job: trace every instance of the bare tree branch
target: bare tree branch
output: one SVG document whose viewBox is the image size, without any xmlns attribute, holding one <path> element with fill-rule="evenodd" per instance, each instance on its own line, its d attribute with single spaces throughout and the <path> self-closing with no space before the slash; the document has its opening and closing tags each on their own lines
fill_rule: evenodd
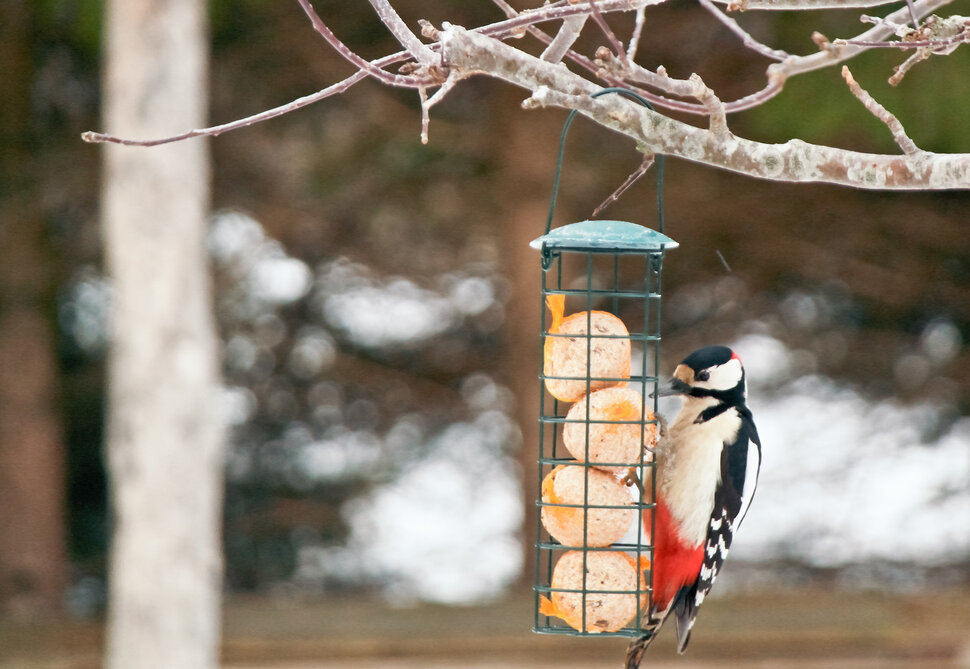
<svg viewBox="0 0 970 669">
<path fill-rule="evenodd" d="M 881 43 L 894 33 L 895 27 L 909 16 L 909 8 L 903 8 L 888 15 L 884 23 L 875 26 L 843 44 L 827 44 L 818 52 L 804 56 L 790 56 L 779 62 L 769 65 L 766 72 L 767 82 L 763 89 L 733 101 L 724 102 L 726 113 L 735 113 L 756 107 L 776 96 L 782 91 L 786 82 L 791 77 L 842 63 L 870 48 L 855 42 Z M 607 62 L 608 72 L 616 81 L 635 82 L 656 88 L 672 95 L 686 96 L 691 94 L 683 91 L 683 84 L 667 77 L 665 73 L 653 73 L 633 63 L 629 68 L 611 66 Z M 648 97 L 651 101 L 668 109 L 703 115 L 708 110 L 702 105 L 679 101 L 672 102 L 665 98 L 657 100 Z M 919 16 L 925 16 L 953 0 L 918 0 L 914 5 L 914 9 Z"/>
<path fill-rule="evenodd" d="M 655 73 L 638 65 L 628 65 L 621 62 L 604 46 L 596 51 L 596 63 L 602 68 L 601 74 L 618 81 L 640 83 L 662 91 L 666 94 L 681 97 L 693 97 L 694 87 L 688 80 L 676 79 L 670 77 L 661 65 Z M 666 99 L 660 103 L 663 107 L 700 114 L 706 113 L 706 109 L 701 105 Z"/>
<path fill-rule="evenodd" d="M 653 103 L 669 109 L 699 113 L 698 108 L 687 103 L 676 101 L 632 85 L 630 81 L 625 81 L 601 70 L 601 65 L 594 62 L 586 57 L 571 50 L 567 50 L 565 54 L 572 62 L 578 65 L 591 74 L 600 77 L 608 85 L 628 88 Z M 529 33 L 544 43 L 551 44 L 553 38 L 534 26 L 530 25 L 524 29 Z M 503 0 L 492 0 L 511 18 L 518 17 L 519 13 Z M 637 10 L 638 17 L 642 15 L 647 4 L 640 4 Z M 477 31 L 484 34 L 495 35 L 490 30 L 481 29 Z M 607 49 L 605 58 L 612 57 Z M 642 31 L 642 21 L 638 19 L 638 24 Z"/>
<path fill-rule="evenodd" d="M 549 43 L 547 47 L 541 56 L 542 60 L 553 63 L 560 62 L 564 56 L 570 49 L 581 33 L 589 15 L 587 14 L 582 14 L 565 19 L 560 29 L 556 35 Z"/>
<path fill-rule="evenodd" d="M 422 86 L 426 86 L 434 82 L 424 78 L 390 73 L 371 63 L 355 53 L 341 41 L 335 35 L 317 14 L 308 0 L 297 0 L 311 21 L 314 28 L 332 47 L 341 56 L 364 72 L 385 84 L 398 87 L 418 88 Z"/>
<path fill-rule="evenodd" d="M 599 123 L 633 138 L 645 154 L 663 153 L 764 179 L 823 182 L 878 189 L 970 188 L 968 154 L 943 155 L 920 151 L 896 119 L 845 73 L 851 92 L 878 118 L 887 124 L 905 155 L 889 156 L 859 153 L 793 140 L 783 144 L 763 144 L 734 136 L 728 128 L 727 114 L 755 107 L 778 95 L 792 76 L 840 64 L 874 47 L 914 48 L 912 56 L 896 69 L 895 82 L 915 63 L 932 55 L 949 53 L 970 38 L 970 18 L 954 16 L 942 19 L 931 13 L 953 0 L 915 0 L 881 18 L 862 17 L 873 25 L 854 38 L 830 41 L 817 33 L 813 36 L 820 51 L 806 55 L 792 55 L 759 42 L 714 3 L 727 6 L 727 11 L 760 9 L 855 8 L 887 5 L 889 0 L 700 0 L 702 6 L 738 38 L 742 48 L 777 61 L 767 67 L 765 87 L 740 98 L 723 102 L 697 73 L 686 79 L 670 78 L 662 65 L 652 72 L 633 62 L 644 33 L 647 8 L 670 0 L 558 0 L 518 12 L 505 0 L 491 0 L 506 14 L 503 20 L 468 30 L 445 23 L 440 32 L 423 19 L 419 23 L 425 44 L 395 11 L 392 0 L 368 0 L 405 50 L 368 62 L 339 40 L 315 11 L 310 0 L 298 0 L 314 28 L 335 51 L 358 68 L 358 72 L 337 84 L 279 107 L 236 121 L 160 139 L 136 140 L 85 132 L 83 139 L 149 146 L 205 135 L 214 135 L 275 117 L 342 92 L 369 76 L 386 85 L 417 90 L 421 104 L 421 142 L 428 142 L 430 110 L 466 78 L 479 73 L 521 86 L 531 93 L 524 106 L 557 106 L 579 110 Z M 603 85 L 626 88 L 661 108 L 709 117 L 707 128 L 698 128 L 634 106 L 628 100 L 592 100 L 589 96 Z M 591 16 L 611 45 L 598 48 L 593 60 L 573 48 Z M 607 25 L 604 15 L 617 12 L 634 13 L 634 24 L 626 45 Z M 529 34 L 547 45 L 539 58 L 502 42 Z M 542 23 L 559 24 L 555 38 L 539 28 Z M 613 200 L 647 167 L 643 166 L 614 195 Z M 385 69 L 396 63 L 404 63 L 397 74 Z M 573 72 L 562 63 L 564 59 L 580 73 Z M 915 18 L 916 28 L 906 25 Z"/>
<path fill-rule="evenodd" d="M 893 86 L 898 85 L 911 68 L 920 62 L 929 59 L 932 54 L 931 50 L 923 49 L 918 49 L 902 63 L 894 68 L 894 74 L 887 80 Z"/>
<path fill-rule="evenodd" d="M 863 21 L 870 22 L 883 26 L 897 35 L 901 39 L 887 41 L 837 40 L 833 43 L 838 46 L 847 45 L 877 48 L 915 49 L 914 53 L 894 69 L 894 73 L 887 81 L 895 87 L 914 65 L 928 59 L 933 55 L 948 55 L 963 43 L 970 42 L 970 18 L 957 15 L 942 18 L 934 14 L 929 16 L 921 26 L 914 20 L 915 28 L 899 24 L 887 18 L 883 19 L 866 16 L 861 17 Z"/>
<path fill-rule="evenodd" d="M 921 151 L 906 133 L 900 121 L 880 104 L 866 91 L 857 83 L 847 66 L 843 66 L 842 75 L 851 91 L 875 117 L 887 125 L 896 143 L 906 154 L 911 155 Z"/>
<path fill-rule="evenodd" d="M 646 7 L 639 7 L 636 12 L 635 25 L 627 49 L 628 59 L 632 61 L 635 59 L 645 22 L 645 13 Z"/>
<path fill-rule="evenodd" d="M 970 42 L 970 29 L 965 33 L 945 38 L 907 41 L 866 42 L 858 40 L 834 40 L 832 45 L 837 46 L 847 45 L 862 46 L 870 48 L 889 48 L 902 50 L 913 49 L 927 49 L 934 53 L 948 54 L 954 47 L 964 43 Z"/>
<path fill-rule="evenodd" d="M 610 43 L 618 58 L 624 63 L 628 62 L 626 51 L 606 22 L 598 8 L 595 0 L 588 0 L 592 15 L 595 21 Z"/>
<path fill-rule="evenodd" d="M 457 72 L 451 72 L 436 93 L 429 98 L 424 88 L 419 89 L 422 113 L 422 119 L 421 140 L 422 144 L 427 144 L 429 140 L 430 110 L 433 106 L 439 102 L 451 91 L 461 78 Z"/>
<path fill-rule="evenodd" d="M 564 2 L 557 2 L 526 11 L 518 12 L 500 0 L 493 0 L 496 4 L 506 9 L 507 16 L 510 10 L 514 15 L 506 20 L 485 26 L 475 30 L 500 39 L 517 36 L 524 30 L 539 23 L 561 20 L 573 15 L 589 14 L 590 10 L 586 4 L 580 4 Z M 643 7 L 662 4 L 668 0 L 596 0 L 596 7 L 601 13 L 622 12 L 634 10 Z"/>
<path fill-rule="evenodd" d="M 367 77 L 365 72 L 359 71 L 338 83 L 314 93 L 269 110 L 227 123 L 200 129 L 194 129 L 181 134 L 157 139 L 143 140 L 127 139 L 108 134 L 89 131 L 82 133 L 82 140 L 89 143 L 110 143 L 134 146 L 150 147 L 202 136 L 217 136 L 226 132 L 250 126 L 260 122 L 281 116 L 334 95 L 340 94 Z M 390 59 L 381 59 L 390 63 Z"/>
<path fill-rule="evenodd" d="M 625 181 L 605 200 L 595 208 L 591 215 L 592 218 L 596 218 L 610 205 L 618 200 L 638 179 L 644 175 L 655 162 L 655 156 L 652 154 L 644 154 L 641 163 L 635 171 L 629 175 Z"/>
<path fill-rule="evenodd" d="M 712 89 L 707 86 L 697 73 L 691 75 L 689 82 L 692 89 L 692 95 L 701 102 L 708 111 L 710 131 L 722 140 L 727 141 L 731 139 L 732 135 L 728 129 L 724 104 L 719 100 Z"/>
<path fill-rule="evenodd" d="M 849 151 L 792 140 L 783 144 L 766 144 L 732 136 L 726 141 L 716 132 L 687 125 L 615 96 L 589 97 L 598 89 L 595 85 L 560 67 L 549 64 L 486 36 L 452 26 L 442 32 L 441 39 L 445 57 L 452 67 L 471 73 L 487 74 L 534 92 L 526 106 L 555 106 L 577 110 L 598 123 L 632 138 L 647 152 L 671 155 L 759 178 L 782 181 L 831 183 L 866 189 L 898 190 L 970 188 L 970 154 L 943 155 L 924 152 L 899 157 Z"/>
<path fill-rule="evenodd" d="M 755 39 L 737 23 L 737 21 L 727 15 L 722 11 L 710 0 L 700 0 L 701 6 L 708 10 L 713 16 L 741 39 L 744 46 L 771 59 L 778 61 L 783 61 L 792 55 L 786 52 L 768 47 Z"/>
<path fill-rule="evenodd" d="M 382 22 L 392 33 L 401 45 L 420 63 L 426 67 L 437 66 L 438 58 L 431 49 L 420 40 L 407 26 L 396 11 L 387 0 L 368 0 L 377 12 Z"/>
<path fill-rule="evenodd" d="M 910 15 L 910 19 L 913 25 L 913 28 L 916 29 L 919 27 L 919 20 L 916 14 L 913 0 L 905 0 Z"/>
<path fill-rule="evenodd" d="M 874 48 L 890 48 L 903 49 L 926 48 L 941 55 L 949 54 L 959 45 L 970 41 L 970 17 L 955 15 L 944 18 L 931 14 L 923 24 L 914 29 L 904 25 L 897 24 L 889 20 L 865 16 L 860 18 L 865 21 L 870 21 L 884 26 L 902 39 L 889 41 L 836 40 L 832 43 L 837 46 L 849 44 Z"/>
<path fill-rule="evenodd" d="M 765 10 L 776 11 L 799 10 L 830 10 L 863 9 L 888 5 L 896 4 L 897 0 L 715 0 L 715 2 L 726 5 L 729 11 L 742 11 Z M 909 17 L 909 9 L 904 7 L 903 11 Z"/>
</svg>

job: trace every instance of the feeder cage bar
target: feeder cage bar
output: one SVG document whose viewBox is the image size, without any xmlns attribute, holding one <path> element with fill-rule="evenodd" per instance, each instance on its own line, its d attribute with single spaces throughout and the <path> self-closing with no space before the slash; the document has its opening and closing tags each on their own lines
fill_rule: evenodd
<svg viewBox="0 0 970 669">
<path fill-rule="evenodd" d="M 605 220 L 589 220 L 551 229 L 566 133 L 575 115 L 573 111 L 564 124 L 545 234 L 531 243 L 541 254 L 542 366 L 540 395 L 536 555 L 534 585 L 535 606 L 534 629 L 538 633 L 580 636 L 639 636 L 648 616 L 652 599 L 650 566 L 653 556 L 655 477 L 652 452 L 661 426 L 656 417 L 660 332 L 661 273 L 666 251 L 678 245 L 663 233 L 662 156 L 657 159 L 658 232 L 633 223 Z M 624 89 L 605 89 L 592 96 L 619 93 L 649 106 L 643 99 Z"/>
<path fill-rule="evenodd" d="M 574 225 L 584 234 L 597 227 L 608 238 L 621 228 L 640 242 L 629 248 L 619 244 L 584 247 L 560 245 L 546 236 L 533 243 L 542 251 L 543 368 L 540 393 L 538 479 L 534 630 L 540 633 L 570 635 L 638 636 L 651 602 L 649 562 L 652 558 L 654 472 L 651 453 L 658 424 L 656 417 L 657 364 L 659 359 L 661 276 L 664 253 L 677 243 L 651 230 L 615 221 L 587 221 L 555 229 L 555 238 L 564 238 Z M 596 363 L 604 343 L 629 342 L 631 357 L 620 372 L 602 372 Z M 582 349 L 583 369 L 564 372 L 548 364 L 552 341 Z M 595 404 L 609 390 L 623 390 L 625 399 L 635 398 L 636 410 L 629 414 Z M 593 320 L 597 312 L 605 312 L 632 326 L 622 333 L 599 332 Z M 557 486 L 559 476 L 569 468 L 580 484 L 572 499 L 561 499 Z M 557 576 L 559 564 L 574 562 L 579 579 L 569 583 Z M 626 490 L 626 500 L 596 498 L 602 487 Z M 558 398 L 547 390 L 547 383 L 574 384 L 575 397 L 557 390 Z M 582 321 L 576 332 L 557 331 L 567 314 Z M 635 440 L 633 455 L 612 448 L 610 441 L 627 442 Z M 549 310 L 549 297 L 562 300 L 563 313 L 556 315 Z M 601 532 L 609 525 L 616 525 L 614 536 L 604 539 Z M 609 618 L 596 617 L 603 609 L 611 612 Z M 574 537 L 562 527 L 574 524 Z M 615 573 L 617 568 L 626 568 L 626 576 Z M 565 441 L 578 435 L 578 444 Z M 600 564 L 606 564 L 607 574 L 602 575 Z M 600 557 L 612 553 L 614 560 Z"/>
</svg>

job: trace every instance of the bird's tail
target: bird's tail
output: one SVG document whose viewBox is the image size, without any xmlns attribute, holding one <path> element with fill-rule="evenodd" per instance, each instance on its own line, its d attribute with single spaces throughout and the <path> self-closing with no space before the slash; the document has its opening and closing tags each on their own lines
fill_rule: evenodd
<svg viewBox="0 0 970 669">
<path fill-rule="evenodd" d="M 627 649 L 625 669 L 639 669 L 644 655 L 666 619 L 670 611 L 670 605 L 662 610 L 652 609 L 641 627 L 642 635 L 631 641 Z"/>
<path fill-rule="evenodd" d="M 631 641 L 627 650 L 625 669 L 639 669 L 644 655 L 654 637 L 658 627 L 647 630 L 644 630 L 645 634 Z"/>
<path fill-rule="evenodd" d="M 650 646 L 650 642 L 653 641 L 653 631 L 648 633 L 631 641 L 626 650 L 626 669 L 640 669 L 640 664 L 643 660 L 643 655 Z"/>
</svg>

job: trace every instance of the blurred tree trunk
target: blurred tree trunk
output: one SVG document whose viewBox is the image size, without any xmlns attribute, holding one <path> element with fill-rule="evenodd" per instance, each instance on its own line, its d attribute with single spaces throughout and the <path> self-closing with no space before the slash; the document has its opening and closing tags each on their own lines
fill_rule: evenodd
<svg viewBox="0 0 970 669">
<path fill-rule="evenodd" d="M 194 668 L 217 666 L 222 572 L 220 529 L 222 490 L 222 428 L 216 403 L 217 349 L 204 244 L 210 185 L 208 143 L 195 140 L 151 149 L 110 146 L 105 151 L 103 214 L 107 266 L 113 281 L 112 344 L 109 362 L 109 411 L 108 466 L 115 524 L 111 550 L 107 666 L 115 669 Z M 107 128 L 132 137 L 159 136 L 205 124 L 207 107 L 207 45 L 206 4 L 201 0 L 114 0 L 108 3 L 104 120 Z"/>
<path fill-rule="evenodd" d="M 529 246 L 529 242 L 543 234 L 547 218 L 557 140 L 562 127 L 555 121 L 544 125 L 521 123 L 516 115 L 498 111 L 492 115 L 496 122 L 492 135 L 503 139 L 496 144 L 500 155 L 496 163 L 503 165 L 502 182 L 495 189 L 504 194 L 503 201 L 514 206 L 502 216 L 502 248 L 506 249 L 504 273 L 512 281 L 513 289 L 508 305 L 508 354 L 505 371 L 506 381 L 518 399 L 517 418 L 522 434 L 521 466 L 523 475 L 524 515 L 522 540 L 524 557 L 522 579 L 530 585 L 534 577 L 536 536 L 538 525 L 536 501 L 538 496 L 538 431 L 541 354 L 541 269 L 540 254 Z M 503 88 L 501 108 L 514 107 L 521 103 L 521 91 Z M 558 119 L 557 112 L 545 113 L 551 119 Z"/>
<path fill-rule="evenodd" d="M 54 262 L 38 203 L 40 198 L 29 171 L 31 144 L 31 84 L 33 77 L 29 24 L 31 6 L 26 0 L 7 0 L 0 4 L 0 63 L 4 63 L 0 86 L 0 155 L 0 287 L 0 608 L 8 612 L 30 614 L 40 610 L 55 610 L 60 606 L 67 573 L 64 514 L 65 481 L 63 443 L 57 410 L 58 376 L 53 328 Z"/>
</svg>

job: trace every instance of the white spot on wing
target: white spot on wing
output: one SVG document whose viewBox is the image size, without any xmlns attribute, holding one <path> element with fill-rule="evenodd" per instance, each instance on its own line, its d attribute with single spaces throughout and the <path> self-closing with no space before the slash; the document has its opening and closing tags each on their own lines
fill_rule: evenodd
<svg viewBox="0 0 970 669">
<path fill-rule="evenodd" d="M 749 442 L 748 447 L 745 476 L 743 489 L 741 495 L 742 503 L 735 521 L 739 525 L 746 514 L 756 489 L 760 466 L 760 449 L 754 442 Z"/>
</svg>

